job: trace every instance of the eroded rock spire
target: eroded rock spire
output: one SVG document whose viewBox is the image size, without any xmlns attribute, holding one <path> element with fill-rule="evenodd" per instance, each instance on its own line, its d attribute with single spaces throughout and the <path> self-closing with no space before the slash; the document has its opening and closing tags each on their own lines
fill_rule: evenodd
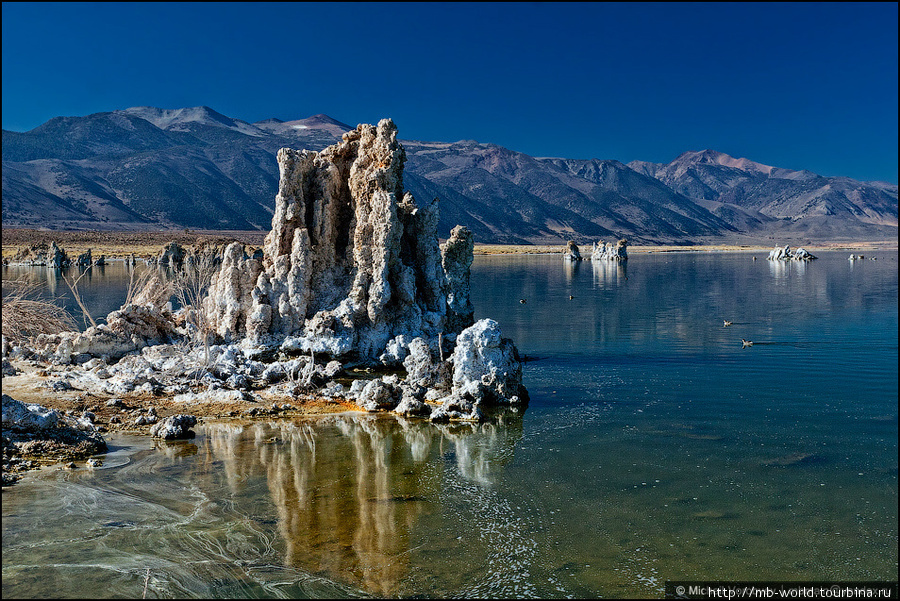
<svg viewBox="0 0 900 601">
<path fill-rule="evenodd" d="M 442 257 L 437 235 L 438 205 L 436 200 L 424 207 L 403 190 L 403 168 L 406 156 L 393 122 L 385 118 L 377 126 L 361 125 L 344 135 L 342 141 L 318 153 L 283 149 L 278 153 L 280 180 L 272 229 L 266 239 L 261 262 L 244 256 L 239 243 L 228 248 L 205 305 L 214 333 L 225 339 L 247 338 L 259 342 L 268 336 L 296 338 L 296 348 L 339 356 L 354 352 L 362 358 L 380 358 L 393 340 L 410 341 L 416 337 L 435 338 L 441 334 L 451 338 L 473 323 L 473 311 L 469 298 L 469 272 L 473 247 L 471 235 L 464 227 L 455 229 Z M 391 354 L 399 363 L 405 356 L 405 352 Z"/>
</svg>

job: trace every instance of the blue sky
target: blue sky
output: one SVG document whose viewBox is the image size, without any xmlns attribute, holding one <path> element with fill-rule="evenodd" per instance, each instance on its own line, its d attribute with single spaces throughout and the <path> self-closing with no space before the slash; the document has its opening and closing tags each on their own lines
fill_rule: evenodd
<svg viewBox="0 0 900 601">
<path fill-rule="evenodd" d="M 273 117 L 289 120 L 324 113 L 352 125 L 391 116 L 404 139 L 443 141 L 474 139 L 534 155 L 667 162 L 684 151 L 710 148 L 767 164 L 865 180 L 898 181 L 898 14 L 897 3 L 699 4 L 572 3 L 430 4 L 246 3 L 2 3 L 2 128 L 25 132 L 55 116 L 75 116 L 145 105 L 169 109 L 205 105 L 226 115 L 251 122 Z"/>
</svg>

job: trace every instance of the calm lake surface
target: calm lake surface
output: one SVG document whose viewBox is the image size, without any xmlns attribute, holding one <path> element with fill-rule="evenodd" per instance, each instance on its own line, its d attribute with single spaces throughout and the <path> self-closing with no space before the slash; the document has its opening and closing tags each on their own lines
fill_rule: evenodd
<svg viewBox="0 0 900 601">
<path fill-rule="evenodd" d="M 191 442 L 165 443 L 121 435 L 108 437 L 112 451 L 101 470 L 43 471 L 2 492 L 2 593 L 4 597 L 141 597 L 179 597 L 308 597 L 385 596 L 492 597 L 660 597 L 666 580 L 896 580 L 898 568 L 898 267 L 896 251 L 867 253 L 867 260 L 851 263 L 844 252 L 824 252 L 811 264 L 769 262 L 761 252 L 697 253 L 633 254 L 625 266 L 563 263 L 561 256 L 476 257 L 471 274 L 476 318 L 493 317 L 529 358 L 523 375 L 532 399 L 527 410 L 495 424 L 439 426 L 387 416 L 345 414 L 318 419 L 246 426 L 206 424 Z M 124 265 L 112 264 L 81 283 L 98 316 L 120 306 L 128 278 Z M 22 270 L 45 278 L 49 270 Z"/>
</svg>

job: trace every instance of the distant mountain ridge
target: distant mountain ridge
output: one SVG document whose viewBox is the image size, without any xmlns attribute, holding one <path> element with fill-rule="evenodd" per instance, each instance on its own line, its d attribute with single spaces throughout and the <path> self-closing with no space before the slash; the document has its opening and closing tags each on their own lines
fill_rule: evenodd
<svg viewBox="0 0 900 601">
<path fill-rule="evenodd" d="M 558 243 L 572 238 L 579 242 L 624 236 L 637 243 L 693 243 L 746 238 L 801 238 L 822 240 L 883 239 L 897 236 L 897 186 L 779 168 L 709 150 L 685 152 L 670 163 L 589 159 L 537 158 L 495 145 L 472 141 L 442 142 L 403 141 L 407 156 L 404 184 L 420 202 L 440 198 L 440 235 L 445 237 L 456 223 L 468 226 L 480 243 Z M 2 221 L 4 226 L 67 229 L 269 229 L 279 175 L 275 155 L 282 146 L 320 151 L 353 127 L 322 114 L 288 122 L 273 118 L 251 124 L 203 106 L 170 110 L 143 106 L 79 117 L 57 117 L 28 132 L 3 131 Z"/>
</svg>

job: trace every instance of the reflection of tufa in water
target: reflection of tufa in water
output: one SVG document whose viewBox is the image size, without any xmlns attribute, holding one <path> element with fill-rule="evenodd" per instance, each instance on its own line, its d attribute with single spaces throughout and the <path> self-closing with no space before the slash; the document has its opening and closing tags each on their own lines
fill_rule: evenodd
<svg viewBox="0 0 900 601">
<path fill-rule="evenodd" d="M 421 515 L 442 499 L 448 488 L 458 486 L 456 478 L 482 486 L 493 484 L 505 464 L 511 460 L 523 432 L 521 419 L 503 419 L 500 424 L 453 424 L 436 426 L 399 417 L 342 414 L 300 423 L 258 423 L 245 427 L 214 423 L 206 425 L 204 432 L 212 458 L 224 464 L 223 472 L 233 490 L 240 491 L 249 477 L 263 472 L 266 476 L 266 484 L 276 512 L 279 533 L 285 540 L 285 564 L 313 573 L 325 572 L 329 577 L 358 586 L 379 596 L 396 596 L 402 592 L 401 587 L 410 570 L 411 535 Z M 428 468 L 441 455 L 455 463 L 454 474 L 442 474 Z M 273 437 L 279 437 L 285 444 L 265 444 Z M 256 452 L 248 452 L 247 445 L 255 446 Z"/>
</svg>

